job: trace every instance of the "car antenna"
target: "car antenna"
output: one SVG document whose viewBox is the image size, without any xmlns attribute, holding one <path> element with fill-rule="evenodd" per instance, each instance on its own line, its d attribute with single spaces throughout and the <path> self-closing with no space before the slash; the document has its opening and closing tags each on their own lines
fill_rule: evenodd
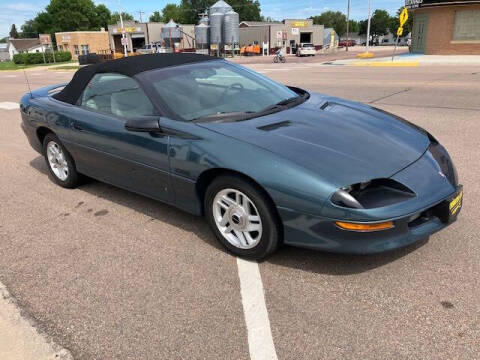
<svg viewBox="0 0 480 360">
<path fill-rule="evenodd" d="M 27 75 L 25 70 L 23 70 L 23 71 L 25 78 L 26 82 L 31 98 L 33 98 L 32 92 L 30 86 Z"/>
</svg>

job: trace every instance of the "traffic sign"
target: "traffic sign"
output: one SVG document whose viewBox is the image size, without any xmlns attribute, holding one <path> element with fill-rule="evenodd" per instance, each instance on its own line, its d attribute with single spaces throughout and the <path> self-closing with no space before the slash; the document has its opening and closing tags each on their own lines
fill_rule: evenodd
<svg viewBox="0 0 480 360">
<path fill-rule="evenodd" d="M 403 27 L 399 27 L 397 30 L 397 36 L 402 36 L 403 32 Z"/>
<path fill-rule="evenodd" d="M 404 27 L 402 26 L 407 22 L 408 18 L 408 11 L 406 7 L 405 6 L 401 13 L 399 17 L 400 23 L 400 27 Z"/>
</svg>

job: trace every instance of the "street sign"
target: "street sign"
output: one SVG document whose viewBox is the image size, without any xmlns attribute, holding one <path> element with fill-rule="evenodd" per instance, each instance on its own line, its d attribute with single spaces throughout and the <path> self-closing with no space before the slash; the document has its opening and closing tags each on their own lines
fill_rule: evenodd
<svg viewBox="0 0 480 360">
<path fill-rule="evenodd" d="M 123 46 L 128 45 L 128 42 L 126 37 L 122 37 L 121 39 L 121 43 Z"/>
<path fill-rule="evenodd" d="M 399 17 L 400 23 L 400 27 L 404 27 L 402 26 L 407 22 L 408 18 L 408 12 L 407 8 L 404 7 L 404 8 L 401 13 Z"/>
<path fill-rule="evenodd" d="M 397 36 L 402 36 L 403 32 L 403 27 L 399 27 L 397 31 Z"/>
</svg>

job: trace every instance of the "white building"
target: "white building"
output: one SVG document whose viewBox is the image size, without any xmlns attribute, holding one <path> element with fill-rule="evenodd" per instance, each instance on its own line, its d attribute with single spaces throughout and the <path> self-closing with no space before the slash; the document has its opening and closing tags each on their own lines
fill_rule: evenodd
<svg viewBox="0 0 480 360">
<path fill-rule="evenodd" d="M 13 55 L 20 53 L 34 53 L 45 52 L 45 47 L 41 45 L 39 38 L 29 38 L 25 39 L 8 39 L 8 49 L 10 60 L 13 60 Z"/>
</svg>

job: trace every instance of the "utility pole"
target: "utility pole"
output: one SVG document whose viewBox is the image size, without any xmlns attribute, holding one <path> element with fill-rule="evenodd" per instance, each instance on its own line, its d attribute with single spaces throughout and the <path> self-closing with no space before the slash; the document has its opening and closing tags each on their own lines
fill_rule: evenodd
<svg viewBox="0 0 480 360">
<path fill-rule="evenodd" d="M 120 0 L 118 0 L 118 4 L 120 19 L 122 34 L 122 42 L 124 49 L 124 56 L 127 57 L 128 57 L 127 49 L 126 38 L 125 30 L 122 15 L 122 9 L 120 4 Z"/>
<path fill-rule="evenodd" d="M 369 5 L 368 20 L 367 31 L 366 48 L 366 53 L 370 52 L 369 51 L 370 39 L 370 35 L 371 17 L 371 10 L 372 0 L 369 0 Z"/>
<path fill-rule="evenodd" d="M 140 23 L 143 23 L 142 19 L 142 15 L 146 13 L 144 12 L 140 10 L 141 11 L 138 11 L 140 18 Z"/>
<path fill-rule="evenodd" d="M 347 36 L 346 40 L 346 52 L 348 52 L 349 42 L 349 24 L 350 6 L 350 0 L 348 0 L 347 11 L 347 25 L 346 32 Z"/>
</svg>

